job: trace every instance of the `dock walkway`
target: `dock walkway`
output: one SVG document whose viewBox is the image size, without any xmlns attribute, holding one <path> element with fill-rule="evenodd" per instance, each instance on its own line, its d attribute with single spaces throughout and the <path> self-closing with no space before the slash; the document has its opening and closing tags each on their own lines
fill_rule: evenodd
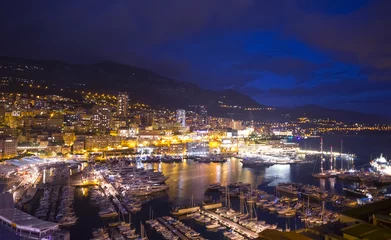
<svg viewBox="0 0 391 240">
<path fill-rule="evenodd" d="M 219 215 L 218 214 L 208 210 L 201 211 L 201 213 L 202 213 L 209 217 L 230 228 L 242 235 L 251 239 L 255 239 L 259 238 L 259 234 L 256 233 L 250 230 L 245 227 L 238 224 L 229 219 L 223 217 Z"/>
<path fill-rule="evenodd" d="M 184 235 L 171 225 L 161 218 L 156 219 L 160 222 L 167 228 L 181 239 L 184 240 L 189 240 L 189 238 Z"/>
</svg>

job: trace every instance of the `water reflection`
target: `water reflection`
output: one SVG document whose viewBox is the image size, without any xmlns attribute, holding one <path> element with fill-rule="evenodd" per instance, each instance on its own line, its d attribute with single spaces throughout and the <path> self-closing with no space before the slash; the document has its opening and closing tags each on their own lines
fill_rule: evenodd
<svg viewBox="0 0 391 240">
<path fill-rule="evenodd" d="M 265 169 L 265 172 L 264 177 L 265 181 L 271 181 L 271 183 L 267 186 L 276 186 L 279 184 L 277 183 L 286 182 L 291 182 L 291 165 L 287 164 L 283 164 L 285 165 L 274 165 Z"/>
<path fill-rule="evenodd" d="M 273 193 L 275 186 L 282 182 L 292 182 L 309 184 L 318 186 L 323 190 L 333 192 L 342 193 L 342 187 L 354 187 L 355 183 L 350 183 L 344 182 L 335 178 L 327 179 L 317 179 L 311 176 L 314 171 L 314 164 L 276 165 L 264 168 L 244 168 L 238 159 L 233 158 L 224 164 L 218 163 L 200 163 L 189 160 L 182 163 L 160 163 L 151 164 L 153 163 L 144 164 L 144 168 L 149 169 L 153 168 L 162 172 L 170 178 L 166 181 L 170 188 L 168 192 L 169 201 L 178 205 L 189 205 L 193 197 L 195 203 L 199 203 L 207 198 L 205 195 L 205 191 L 209 184 L 219 182 L 224 185 L 236 182 L 244 182 L 251 183 L 254 188 L 258 188 Z"/>
</svg>

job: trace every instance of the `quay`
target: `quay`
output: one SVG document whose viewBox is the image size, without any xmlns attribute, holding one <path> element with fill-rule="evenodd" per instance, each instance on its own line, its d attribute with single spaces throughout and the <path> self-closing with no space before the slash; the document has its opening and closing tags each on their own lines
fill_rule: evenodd
<svg viewBox="0 0 391 240">
<path fill-rule="evenodd" d="M 159 217 L 157 220 L 161 223 L 173 233 L 178 236 L 181 240 L 188 240 L 190 239 L 181 233 L 180 232 L 180 231 L 176 229 L 171 225 L 161 218 Z"/>
<path fill-rule="evenodd" d="M 330 156 L 332 155 L 337 157 L 340 156 L 344 159 L 354 159 L 356 157 L 355 154 L 351 154 L 343 153 L 342 154 L 335 152 L 327 151 L 323 151 L 305 150 L 298 150 L 298 154 L 315 155 L 321 155 L 321 154 Z"/>
<path fill-rule="evenodd" d="M 248 229 L 247 228 L 236 223 L 213 212 L 208 210 L 205 210 L 201 211 L 201 213 L 209 217 L 230 228 L 242 235 L 243 235 L 248 238 L 253 239 L 258 239 L 259 237 L 260 236 L 256 233 Z"/>
</svg>

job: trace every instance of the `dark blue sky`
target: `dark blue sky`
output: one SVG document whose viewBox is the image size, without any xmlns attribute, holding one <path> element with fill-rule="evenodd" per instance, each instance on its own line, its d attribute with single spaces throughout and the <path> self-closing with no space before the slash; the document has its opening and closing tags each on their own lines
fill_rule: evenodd
<svg viewBox="0 0 391 240">
<path fill-rule="evenodd" d="M 391 115 L 391 1 L 341 0 L 272 0 L 152 0 L 134 1 L 86 0 L 42 1 L 3 1 L 0 5 L 1 55 L 64 60 L 77 63 L 87 63 L 105 60 L 113 60 L 151 69 L 165 76 L 196 83 L 205 88 L 216 89 L 232 88 L 248 94 L 261 103 L 274 106 L 297 106 L 311 103 L 333 108 L 340 108 L 387 115 Z"/>
</svg>

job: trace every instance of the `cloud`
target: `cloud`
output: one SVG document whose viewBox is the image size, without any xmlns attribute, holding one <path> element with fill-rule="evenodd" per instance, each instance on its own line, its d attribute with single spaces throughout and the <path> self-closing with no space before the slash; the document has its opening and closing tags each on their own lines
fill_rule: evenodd
<svg viewBox="0 0 391 240">
<path fill-rule="evenodd" d="M 277 56 L 257 55 L 259 56 L 252 57 L 238 64 L 234 64 L 232 68 L 245 71 L 266 72 L 271 72 L 282 75 L 295 77 L 297 82 L 303 82 L 311 80 L 315 76 L 314 72 L 324 66 L 323 64 L 319 64 L 301 59 L 291 57 L 287 56 Z"/>
<path fill-rule="evenodd" d="M 358 95 L 368 93 L 386 92 L 391 91 L 391 83 L 383 82 L 375 83 L 371 83 L 366 81 L 352 80 L 341 80 L 341 81 L 330 83 L 320 84 L 316 86 L 312 87 L 308 87 L 286 88 L 275 88 L 271 89 L 266 93 L 273 95 L 288 97 L 293 96 L 301 96 L 305 97 L 310 96 L 344 96 L 342 97 Z"/>
<path fill-rule="evenodd" d="M 313 46 L 328 52 L 332 56 L 336 59 L 360 65 L 364 69 L 371 69 L 366 72 L 371 79 L 377 80 L 383 80 L 391 77 L 390 72 L 385 71 L 386 75 L 378 76 L 379 72 L 391 69 L 391 46 L 389 43 L 391 40 L 391 32 L 387 30 L 391 28 L 391 16 L 389 12 L 391 5 L 390 1 L 379 0 L 370 2 L 363 7 L 349 13 L 340 15 L 316 14 L 305 12 L 299 12 L 300 18 L 298 20 L 286 25 L 284 29 L 285 34 L 292 35 L 305 42 Z"/>
</svg>

